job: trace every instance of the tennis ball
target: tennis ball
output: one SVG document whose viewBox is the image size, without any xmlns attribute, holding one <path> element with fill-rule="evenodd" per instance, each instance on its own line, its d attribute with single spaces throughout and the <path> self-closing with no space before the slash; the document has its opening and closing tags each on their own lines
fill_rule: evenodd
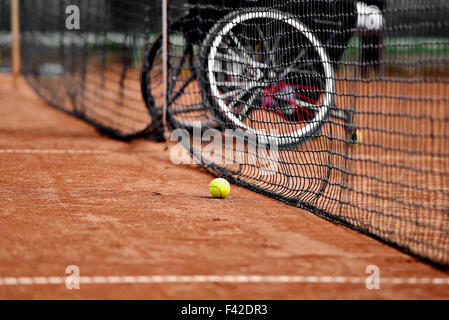
<svg viewBox="0 0 449 320">
<path fill-rule="evenodd" d="M 230 194 L 231 186 L 230 188 L 230 183 L 226 180 L 222 178 L 218 178 L 216 179 L 215 179 L 210 183 L 209 188 L 210 193 L 213 198 L 225 198 Z"/>
</svg>

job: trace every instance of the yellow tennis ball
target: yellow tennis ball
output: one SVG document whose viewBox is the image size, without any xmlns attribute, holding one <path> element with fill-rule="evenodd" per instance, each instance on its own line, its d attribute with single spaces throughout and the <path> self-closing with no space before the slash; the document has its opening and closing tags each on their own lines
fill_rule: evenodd
<svg viewBox="0 0 449 320">
<path fill-rule="evenodd" d="M 230 188 L 230 183 L 226 180 L 222 178 L 218 178 L 216 179 L 215 179 L 210 183 L 209 188 L 210 193 L 213 198 L 225 198 L 230 194 L 231 186 Z"/>
</svg>

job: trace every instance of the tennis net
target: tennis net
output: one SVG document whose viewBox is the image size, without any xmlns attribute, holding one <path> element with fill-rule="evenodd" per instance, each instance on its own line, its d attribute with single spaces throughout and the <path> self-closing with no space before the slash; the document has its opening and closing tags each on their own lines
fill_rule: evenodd
<svg viewBox="0 0 449 320">
<path fill-rule="evenodd" d="M 362 232 L 431 263 L 448 268 L 449 264 L 449 75 L 448 1 L 444 0 L 368 0 L 362 3 L 350 0 L 171 0 L 168 10 L 168 124 L 175 141 L 182 141 L 194 160 L 214 175 L 226 177 L 234 183 L 312 212 L 319 216 Z M 22 4 L 22 32 L 23 73 L 30 84 L 52 105 L 88 121 L 112 137 L 124 139 L 159 134 L 164 99 L 162 70 L 161 5 L 159 1 L 102 0 L 90 1 L 24 0 Z M 65 9 L 70 5 L 78 5 L 81 15 L 81 30 L 67 30 Z M 201 135 L 199 143 L 195 143 L 194 135 Z"/>
<path fill-rule="evenodd" d="M 187 139 L 184 143 L 195 159 L 215 176 L 223 176 L 238 184 L 307 210 L 327 219 L 350 227 L 435 264 L 449 267 L 449 73 L 448 2 L 411 0 L 390 1 L 310 0 L 190 0 L 187 7 L 183 1 L 172 1 L 170 6 L 169 55 L 169 121 L 173 129 L 186 130 L 176 138 L 201 134 L 204 141 L 198 145 Z M 243 136 L 245 143 L 243 147 L 236 142 Z"/>
</svg>

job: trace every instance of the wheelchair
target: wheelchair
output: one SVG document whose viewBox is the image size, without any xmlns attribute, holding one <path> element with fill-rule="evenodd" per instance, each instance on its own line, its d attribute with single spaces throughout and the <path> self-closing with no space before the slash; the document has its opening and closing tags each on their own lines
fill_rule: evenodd
<svg viewBox="0 0 449 320">
<path fill-rule="evenodd" d="M 167 95 L 169 124 L 172 128 L 233 129 L 255 137 L 258 143 L 286 147 L 302 144 L 319 135 L 322 127 L 331 116 L 344 122 L 350 140 L 357 140 L 358 136 L 349 111 L 343 111 L 335 104 L 336 88 L 336 78 L 334 72 L 357 26 L 357 8 L 355 0 L 319 0 L 293 1 L 266 7 L 267 0 L 190 0 L 185 15 L 169 27 L 170 46 L 168 90 Z M 158 36 L 147 52 L 141 79 L 143 97 L 153 118 L 160 118 L 162 113 L 161 77 L 162 71 L 162 36 Z M 179 103 L 192 87 L 201 92 L 200 100 Z"/>
</svg>

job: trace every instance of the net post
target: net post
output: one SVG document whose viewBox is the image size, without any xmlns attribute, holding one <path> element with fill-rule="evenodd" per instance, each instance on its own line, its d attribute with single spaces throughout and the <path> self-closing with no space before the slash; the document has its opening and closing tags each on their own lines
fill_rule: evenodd
<svg viewBox="0 0 449 320">
<path fill-rule="evenodd" d="M 12 41 L 11 54 L 12 58 L 13 78 L 13 85 L 16 89 L 18 86 L 18 81 L 20 74 L 21 65 L 20 48 L 20 28 L 19 5 L 19 0 L 12 0 L 11 5 L 11 19 Z"/>
<path fill-rule="evenodd" d="M 162 0 L 162 20 L 163 52 L 163 89 L 164 95 L 163 110 L 162 118 L 165 142 L 166 144 L 165 149 L 168 150 L 169 144 L 169 135 L 167 123 L 168 101 L 167 102 L 168 88 L 168 0 Z"/>
</svg>

